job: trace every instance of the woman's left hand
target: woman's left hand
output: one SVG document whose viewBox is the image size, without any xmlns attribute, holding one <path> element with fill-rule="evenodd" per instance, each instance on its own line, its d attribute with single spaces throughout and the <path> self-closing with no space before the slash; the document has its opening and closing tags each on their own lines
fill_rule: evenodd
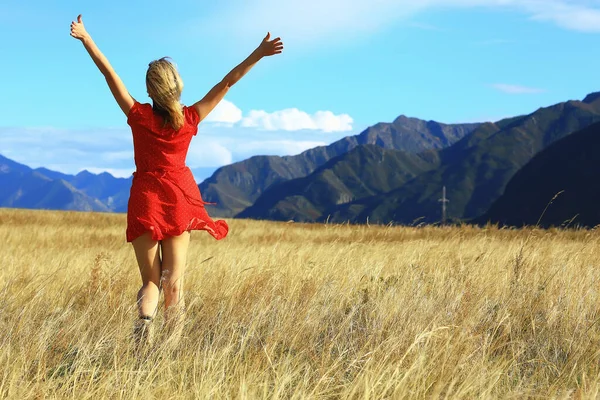
<svg viewBox="0 0 600 400">
<path fill-rule="evenodd" d="M 270 40 L 270 33 L 267 33 L 266 37 L 262 41 L 257 50 L 261 57 L 265 57 L 274 55 L 282 53 L 283 49 L 283 44 L 280 38 L 278 36 L 275 40 Z"/>
<path fill-rule="evenodd" d="M 77 22 L 73 21 L 72 21 L 70 29 L 70 35 L 75 38 L 81 40 L 85 39 L 88 35 L 88 34 L 82 21 L 81 14 L 77 16 Z"/>
</svg>

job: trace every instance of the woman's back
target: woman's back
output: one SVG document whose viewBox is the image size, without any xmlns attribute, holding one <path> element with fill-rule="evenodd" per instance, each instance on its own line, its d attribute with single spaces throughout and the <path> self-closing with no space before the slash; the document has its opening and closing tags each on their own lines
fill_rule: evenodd
<svg viewBox="0 0 600 400">
<path fill-rule="evenodd" d="M 134 157 L 137 171 L 171 170 L 185 167 L 186 157 L 192 137 L 197 134 L 199 119 L 198 114 L 194 108 L 183 106 L 184 124 L 179 130 L 175 130 L 169 123 L 165 123 L 164 118 L 153 111 L 152 107 L 149 103 L 142 104 L 136 101 L 128 114 L 127 123 L 131 125 L 134 145 Z"/>
</svg>

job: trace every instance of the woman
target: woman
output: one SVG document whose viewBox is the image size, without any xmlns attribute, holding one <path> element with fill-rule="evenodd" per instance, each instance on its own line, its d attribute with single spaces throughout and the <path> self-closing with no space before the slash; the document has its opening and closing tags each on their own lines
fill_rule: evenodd
<svg viewBox="0 0 600 400">
<path fill-rule="evenodd" d="M 166 57 L 150 62 L 146 77 L 147 92 L 153 104 L 140 104 L 128 92 L 125 86 L 87 32 L 80 16 L 71 23 L 70 35 L 81 41 L 91 57 L 104 76 L 115 99 L 126 116 L 132 130 L 136 171 L 133 179 L 128 207 L 126 238 L 133 245 L 142 278 L 142 286 L 137 295 L 139 316 L 134 333 L 138 343 L 149 343 L 151 339 L 151 323 L 157 311 L 160 289 L 164 289 L 165 305 L 165 319 L 168 325 L 181 325 L 183 314 L 183 278 L 191 230 L 205 230 L 218 240 L 224 238 L 229 231 L 225 220 L 213 221 L 207 213 L 197 185 L 190 170 L 184 163 L 191 139 L 197 132 L 197 126 L 215 107 L 224 97 L 230 88 L 241 78 L 263 57 L 282 53 L 283 45 L 279 37 L 271 41 L 269 33 L 252 54 L 230 72 L 199 101 L 189 107 L 179 104 L 183 83 L 174 65 Z"/>
</svg>

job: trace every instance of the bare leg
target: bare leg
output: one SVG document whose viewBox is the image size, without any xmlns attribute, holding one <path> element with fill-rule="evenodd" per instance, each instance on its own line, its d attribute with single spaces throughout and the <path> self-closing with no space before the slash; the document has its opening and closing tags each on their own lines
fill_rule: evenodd
<svg viewBox="0 0 600 400">
<path fill-rule="evenodd" d="M 142 286 L 139 291 L 137 296 L 138 304 L 138 309 L 140 317 L 154 317 L 157 309 L 160 292 L 159 291 L 161 268 L 161 261 L 159 251 L 159 242 L 152 239 L 150 233 L 146 232 L 132 242 L 134 248 L 142 279 Z"/>
<path fill-rule="evenodd" d="M 188 247 L 190 239 L 190 232 L 185 232 L 181 235 L 164 239 L 161 244 L 162 250 L 162 283 L 164 291 L 165 303 L 165 317 L 169 330 L 178 338 L 181 334 L 182 325 L 185 313 L 185 303 L 183 297 L 183 279 L 185 271 Z"/>
<path fill-rule="evenodd" d="M 185 271 L 187 255 L 187 251 L 190 239 L 190 233 L 185 231 L 182 235 L 174 237 L 166 238 L 162 241 L 162 252 L 163 256 L 162 263 L 163 285 L 165 300 L 165 307 L 167 310 L 171 307 L 179 305 L 183 306 L 184 302 L 183 297 L 183 278 Z"/>
</svg>

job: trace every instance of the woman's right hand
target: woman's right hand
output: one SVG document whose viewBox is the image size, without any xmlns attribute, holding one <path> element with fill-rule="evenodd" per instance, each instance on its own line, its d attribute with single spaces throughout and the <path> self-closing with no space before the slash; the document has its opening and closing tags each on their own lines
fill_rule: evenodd
<svg viewBox="0 0 600 400">
<path fill-rule="evenodd" d="M 273 55 L 282 53 L 283 47 L 283 43 L 279 37 L 273 40 L 270 40 L 270 31 L 263 40 L 257 49 L 258 52 L 261 57 L 271 56 Z"/>
</svg>

